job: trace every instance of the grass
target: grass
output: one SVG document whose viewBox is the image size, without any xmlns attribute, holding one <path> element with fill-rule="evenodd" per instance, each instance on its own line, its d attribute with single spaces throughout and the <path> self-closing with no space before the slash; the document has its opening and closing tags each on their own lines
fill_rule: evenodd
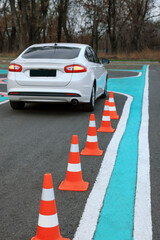
<svg viewBox="0 0 160 240">
<path fill-rule="evenodd" d="M 0 58 L 9 59 L 7 58 L 11 59 L 9 58 L 14 58 L 19 57 L 17 56 L 21 53 L 19 52 L 13 52 L 9 53 L 7 52 L 3 52 L 1 53 L 0 54 Z"/>
<path fill-rule="evenodd" d="M 100 59 L 105 58 L 107 58 L 113 61 L 156 61 L 160 62 L 160 50 L 156 50 L 146 49 L 140 52 L 136 51 L 135 51 L 131 53 L 115 53 L 117 54 L 105 53 L 99 52 L 98 55 Z M 0 63 L 4 62 L 9 62 L 16 58 L 19 54 L 19 52 L 14 52 L 10 53 L 0 53 Z"/>
<path fill-rule="evenodd" d="M 134 51 L 136 52 L 128 53 L 122 53 L 112 54 L 100 53 L 97 55 L 101 58 L 107 58 L 111 60 L 118 61 L 156 61 L 160 62 L 160 50 L 155 50 L 147 49 L 140 52 Z"/>
</svg>

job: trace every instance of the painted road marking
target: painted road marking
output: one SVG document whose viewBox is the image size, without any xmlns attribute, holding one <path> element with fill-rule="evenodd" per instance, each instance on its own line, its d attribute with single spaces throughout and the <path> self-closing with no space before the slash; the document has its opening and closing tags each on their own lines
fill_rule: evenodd
<svg viewBox="0 0 160 240">
<path fill-rule="evenodd" d="M 0 103 L 3 102 L 5 103 L 8 98 L 7 92 L 0 92 Z M 1 78 L 0 81 L 0 85 L 3 84 L 7 84 L 7 79 L 5 78 Z M 1 74 L 1 71 L 5 71 L 4 70 L 0 70 L 0 72 Z"/>
<path fill-rule="evenodd" d="M 138 82 L 136 77 L 130 78 L 129 83 L 127 79 L 114 79 L 114 81 L 110 83 L 110 87 L 114 90 L 119 89 L 120 92 L 124 92 L 133 95 L 133 100 L 132 105 L 125 132 L 119 146 L 116 162 L 104 201 L 104 204 L 100 216 L 96 231 L 94 237 L 95 240 L 103 239 L 116 240 L 114 239 L 123 240 L 133 240 L 134 213 L 134 209 L 135 197 L 137 174 L 138 150 L 138 136 L 140 127 L 143 97 L 146 73 L 146 66 L 144 66 L 142 70 L 142 76 L 138 78 Z M 145 229 L 141 230 L 145 232 Z"/>
<path fill-rule="evenodd" d="M 146 73 L 146 80 L 143 99 L 142 113 L 142 117 L 140 130 L 139 135 L 139 147 L 138 166 L 137 181 L 136 192 L 135 207 L 134 226 L 134 230 L 133 237 L 134 235 L 134 240 L 152 240 L 152 229 L 151 208 L 151 200 L 150 195 L 151 197 L 150 176 L 150 166 L 149 145 L 148 129 L 149 116 L 149 112 L 148 108 L 149 106 L 148 102 L 149 78 L 148 74 L 149 70 L 148 66 Z"/>
<path fill-rule="evenodd" d="M 84 212 L 81 219 L 80 224 L 75 235 L 74 240 L 82 239 L 85 240 L 89 240 L 93 239 L 93 235 L 95 230 L 99 214 L 102 204 L 103 206 L 97 227 L 94 237 L 95 240 L 133 240 L 134 206 L 137 175 L 138 142 L 138 135 L 140 126 L 141 118 L 142 101 L 144 102 L 143 107 L 145 104 L 146 95 L 144 91 L 144 99 L 143 96 L 143 90 L 146 91 L 147 87 L 144 88 L 146 74 L 146 66 L 144 66 L 142 70 L 138 71 L 143 74 L 138 78 L 136 77 L 132 77 L 120 79 L 114 79 L 114 81 L 109 83 L 110 90 L 124 92 L 134 96 L 127 125 L 123 132 L 124 134 L 120 143 L 119 148 L 117 154 L 116 164 L 107 166 L 106 160 L 109 164 L 110 159 L 115 155 L 115 148 L 110 148 L 110 144 L 115 142 L 113 140 L 118 129 L 118 127 L 109 145 L 101 166 L 100 170 L 93 188 L 87 201 Z M 148 208 L 147 212 L 148 216 L 143 213 L 143 216 L 149 217 L 149 224 L 145 225 L 150 228 L 148 231 L 151 235 L 147 235 L 146 240 L 152 239 L 152 226 L 151 220 L 150 201 L 148 199 L 146 206 Z M 135 224 L 134 231 L 135 240 L 145 239 L 143 238 L 139 238 L 135 235 L 141 231 L 141 237 L 146 228 L 146 227 L 140 230 L 139 226 Z M 146 175 L 146 178 L 150 185 L 149 170 Z M 105 194 L 104 189 L 108 187 L 106 195 L 103 205 L 103 199 Z M 150 199 L 150 191 L 148 191 L 148 198 Z M 124 110 L 120 120 L 120 122 L 124 113 Z M 140 185 L 137 181 L 137 186 Z M 141 183 L 142 187 L 145 185 Z M 138 149 L 141 149 L 140 145 Z M 141 155 L 139 154 L 139 160 Z M 107 155 L 107 160 L 105 159 Z M 112 176 L 110 180 L 111 173 Z"/>
<path fill-rule="evenodd" d="M 7 93 L 0 93 L 0 103 L 4 102 L 4 104 L 7 99 L 8 101 Z"/>
<path fill-rule="evenodd" d="M 120 71 L 125 72 L 123 71 L 128 72 L 137 72 L 137 75 L 133 77 L 135 77 L 140 77 L 142 74 L 143 73 L 139 71 L 141 70 L 127 70 L 123 69 L 125 70 L 119 69 L 109 69 L 109 71 L 115 71 L 119 72 Z M 123 77 L 123 79 L 126 78 L 128 79 L 131 78 L 134 76 L 130 76 L 126 77 Z M 117 77 L 113 78 L 115 77 L 111 78 L 112 79 L 117 79 Z"/>
<path fill-rule="evenodd" d="M 0 69 L 0 74 L 8 74 L 8 70 L 6 70 Z"/>
<path fill-rule="evenodd" d="M 7 92 L 0 92 L 0 104 L 1 102 L 5 103 L 6 101 L 7 99 L 8 101 L 8 96 Z"/>
<path fill-rule="evenodd" d="M 0 95 L 3 97 L 8 97 L 8 96 L 7 92 L 0 92 Z"/>
<path fill-rule="evenodd" d="M 94 240 L 104 239 L 115 240 L 115 239 L 122 240 L 133 240 L 134 213 L 134 209 L 135 197 L 137 174 L 138 150 L 138 137 L 141 120 L 141 116 L 143 97 L 144 87 L 146 75 L 146 66 L 144 66 L 142 70 L 142 76 L 137 80 L 134 76 L 132 79 L 131 77 L 129 83 L 127 79 L 115 79 L 110 85 L 114 90 L 119 89 L 119 91 L 127 93 L 133 95 L 133 100 L 129 117 L 126 129 L 119 147 L 115 166 L 113 171 L 111 180 L 107 191 L 102 210 L 100 216 L 98 225 L 95 233 Z M 146 229 L 141 229 L 142 233 Z"/>
<path fill-rule="evenodd" d="M 1 101 L 0 104 L 1 105 L 5 103 L 8 103 L 10 101 L 8 100 L 3 100 L 5 101 Z"/>
<path fill-rule="evenodd" d="M 7 79 L 5 78 L 1 78 L 0 80 L 0 84 L 7 84 Z"/>
<path fill-rule="evenodd" d="M 125 94 L 128 98 L 124 106 L 123 111 L 116 130 L 110 142 L 106 151 L 97 177 L 95 183 L 89 196 L 81 219 L 73 240 L 91 240 L 93 237 L 97 224 L 101 208 L 102 208 L 103 202 L 105 195 L 112 173 L 116 159 L 118 148 L 122 137 L 126 127 L 127 121 L 129 115 L 132 98 L 131 96 Z"/>
</svg>

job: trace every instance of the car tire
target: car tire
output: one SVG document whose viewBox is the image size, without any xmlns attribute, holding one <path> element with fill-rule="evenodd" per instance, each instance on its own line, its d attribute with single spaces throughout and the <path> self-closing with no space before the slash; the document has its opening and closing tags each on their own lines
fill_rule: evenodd
<svg viewBox="0 0 160 240">
<path fill-rule="evenodd" d="M 89 112 L 92 112 L 94 110 L 95 104 L 95 84 L 92 89 L 90 100 L 90 102 L 85 104 L 85 110 Z"/>
<path fill-rule="evenodd" d="M 101 98 L 107 98 L 107 78 L 106 81 L 104 91 L 102 95 L 101 94 Z"/>
<path fill-rule="evenodd" d="M 10 101 L 10 105 L 12 108 L 12 109 L 16 110 L 20 110 L 24 109 L 25 103 L 25 102 L 14 101 Z"/>
</svg>

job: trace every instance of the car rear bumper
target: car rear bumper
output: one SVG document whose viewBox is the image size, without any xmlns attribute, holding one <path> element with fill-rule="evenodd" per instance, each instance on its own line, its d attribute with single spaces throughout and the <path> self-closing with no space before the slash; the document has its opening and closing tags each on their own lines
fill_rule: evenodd
<svg viewBox="0 0 160 240">
<path fill-rule="evenodd" d="M 90 101 L 90 98 L 88 94 L 85 95 L 83 92 L 76 91 L 72 89 L 65 91 L 60 90 L 56 89 L 56 91 L 51 91 L 51 88 L 49 91 L 45 91 L 41 89 L 39 91 L 31 89 L 26 89 L 26 91 L 22 90 L 18 88 L 10 89 L 8 92 L 8 96 L 9 100 L 14 101 L 34 102 L 70 102 L 74 99 L 75 101 L 75 99 L 80 103 L 86 103 Z"/>
</svg>

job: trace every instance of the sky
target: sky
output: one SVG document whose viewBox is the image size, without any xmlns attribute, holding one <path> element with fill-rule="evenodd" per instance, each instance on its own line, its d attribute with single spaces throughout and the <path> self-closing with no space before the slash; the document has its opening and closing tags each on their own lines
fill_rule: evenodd
<svg viewBox="0 0 160 240">
<path fill-rule="evenodd" d="M 152 11 L 153 15 L 157 15 L 160 14 L 160 0 L 155 0 L 155 9 Z M 154 20 L 160 19 L 160 15 L 159 17 L 155 17 Z"/>
</svg>

